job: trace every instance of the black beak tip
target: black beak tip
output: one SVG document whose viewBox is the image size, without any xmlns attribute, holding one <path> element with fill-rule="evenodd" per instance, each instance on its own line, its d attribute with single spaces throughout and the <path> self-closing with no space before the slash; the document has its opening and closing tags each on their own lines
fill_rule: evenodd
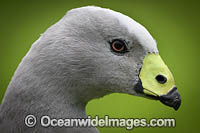
<svg viewBox="0 0 200 133">
<path fill-rule="evenodd" d="M 168 106 L 175 108 L 173 109 L 177 111 L 179 108 L 181 104 L 181 97 L 179 93 L 178 92 L 176 87 L 175 87 L 166 95 L 164 95 L 160 97 L 160 101 L 164 104 Z"/>
<path fill-rule="evenodd" d="M 181 99 L 177 99 L 177 101 L 175 101 L 175 103 L 173 107 L 176 112 L 179 108 L 181 104 Z"/>
</svg>

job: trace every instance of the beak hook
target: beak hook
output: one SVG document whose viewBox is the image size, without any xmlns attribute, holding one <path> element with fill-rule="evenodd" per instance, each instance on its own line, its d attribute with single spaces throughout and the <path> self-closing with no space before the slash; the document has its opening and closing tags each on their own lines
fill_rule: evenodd
<svg viewBox="0 0 200 133">
<path fill-rule="evenodd" d="M 178 92 L 176 87 L 173 87 L 168 94 L 160 96 L 159 99 L 162 103 L 168 106 L 172 107 L 176 110 L 178 110 L 181 104 L 181 97 L 179 93 Z"/>
</svg>

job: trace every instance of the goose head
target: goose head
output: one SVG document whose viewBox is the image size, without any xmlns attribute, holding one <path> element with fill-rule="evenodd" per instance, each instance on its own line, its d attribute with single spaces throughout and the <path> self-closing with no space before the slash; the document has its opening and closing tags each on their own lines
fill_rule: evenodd
<svg viewBox="0 0 200 133">
<path fill-rule="evenodd" d="M 84 100 L 88 101 L 94 98 L 101 97 L 107 94 L 114 93 L 124 93 L 152 99 L 159 100 L 166 105 L 172 107 L 176 110 L 179 108 L 181 101 L 179 93 L 177 91 L 173 77 L 170 71 L 163 61 L 159 54 L 157 47 L 156 42 L 147 30 L 143 26 L 127 16 L 113 10 L 90 6 L 88 7 L 84 7 L 71 10 L 57 24 L 49 29 L 43 36 L 43 40 L 60 40 L 53 44 L 58 46 L 62 43 L 64 51 L 62 50 L 63 58 L 62 59 L 65 65 L 68 75 L 68 79 L 70 76 L 70 82 L 80 86 L 78 96 Z"/>
<path fill-rule="evenodd" d="M 57 104 L 64 104 L 59 107 L 63 108 L 65 104 L 70 104 L 74 107 L 80 104 L 85 106 L 88 101 L 113 93 L 123 93 L 158 100 L 168 106 L 173 107 L 176 111 L 181 103 L 181 99 L 176 87 L 173 77 L 170 71 L 163 61 L 159 54 L 157 47 L 156 42 L 147 30 L 140 24 L 129 17 L 118 12 L 103 8 L 90 6 L 70 10 L 62 19 L 48 29 L 33 45 L 18 67 L 7 90 L 3 101 L 2 106 L 13 103 L 17 110 L 24 108 L 37 111 L 37 106 L 42 105 L 41 101 L 53 107 Z M 30 102 L 36 105 L 31 108 L 28 106 Z M 23 97 L 17 100 L 12 97 Z M 20 104 L 26 102 L 28 105 Z"/>
</svg>

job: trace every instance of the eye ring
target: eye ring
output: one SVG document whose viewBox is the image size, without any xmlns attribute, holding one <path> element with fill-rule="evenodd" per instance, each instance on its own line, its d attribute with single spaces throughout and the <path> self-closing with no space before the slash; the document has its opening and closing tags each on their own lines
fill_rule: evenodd
<svg viewBox="0 0 200 133">
<path fill-rule="evenodd" d="M 111 48 L 114 52 L 119 53 L 123 53 L 128 52 L 126 42 L 118 39 L 114 40 L 111 42 Z"/>
</svg>

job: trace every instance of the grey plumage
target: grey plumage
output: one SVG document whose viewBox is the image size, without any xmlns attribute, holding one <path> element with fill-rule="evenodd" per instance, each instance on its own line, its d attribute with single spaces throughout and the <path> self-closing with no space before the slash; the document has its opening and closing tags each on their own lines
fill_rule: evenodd
<svg viewBox="0 0 200 133">
<path fill-rule="evenodd" d="M 137 95 L 134 89 L 133 89 L 138 80 L 138 75 L 144 56 L 150 52 L 158 52 L 155 41 L 144 27 L 128 17 L 116 12 L 98 7 L 89 6 L 71 10 L 58 22 L 49 28 L 32 46 L 30 50 L 20 63 L 8 87 L 0 109 L 0 127 L 1 133 L 8 132 L 22 133 L 27 132 L 40 132 L 44 133 L 63 132 L 99 132 L 94 128 L 43 128 L 38 125 L 32 129 L 25 126 L 24 121 L 25 116 L 29 114 L 33 114 L 39 118 L 43 115 L 48 115 L 55 118 L 83 118 L 87 117 L 85 113 L 85 107 L 88 101 L 95 98 L 98 98 L 111 93 L 118 92 Z M 124 56 L 116 55 L 110 50 L 110 46 L 108 42 L 116 38 L 125 39 L 129 43 L 130 52 Z"/>
</svg>

